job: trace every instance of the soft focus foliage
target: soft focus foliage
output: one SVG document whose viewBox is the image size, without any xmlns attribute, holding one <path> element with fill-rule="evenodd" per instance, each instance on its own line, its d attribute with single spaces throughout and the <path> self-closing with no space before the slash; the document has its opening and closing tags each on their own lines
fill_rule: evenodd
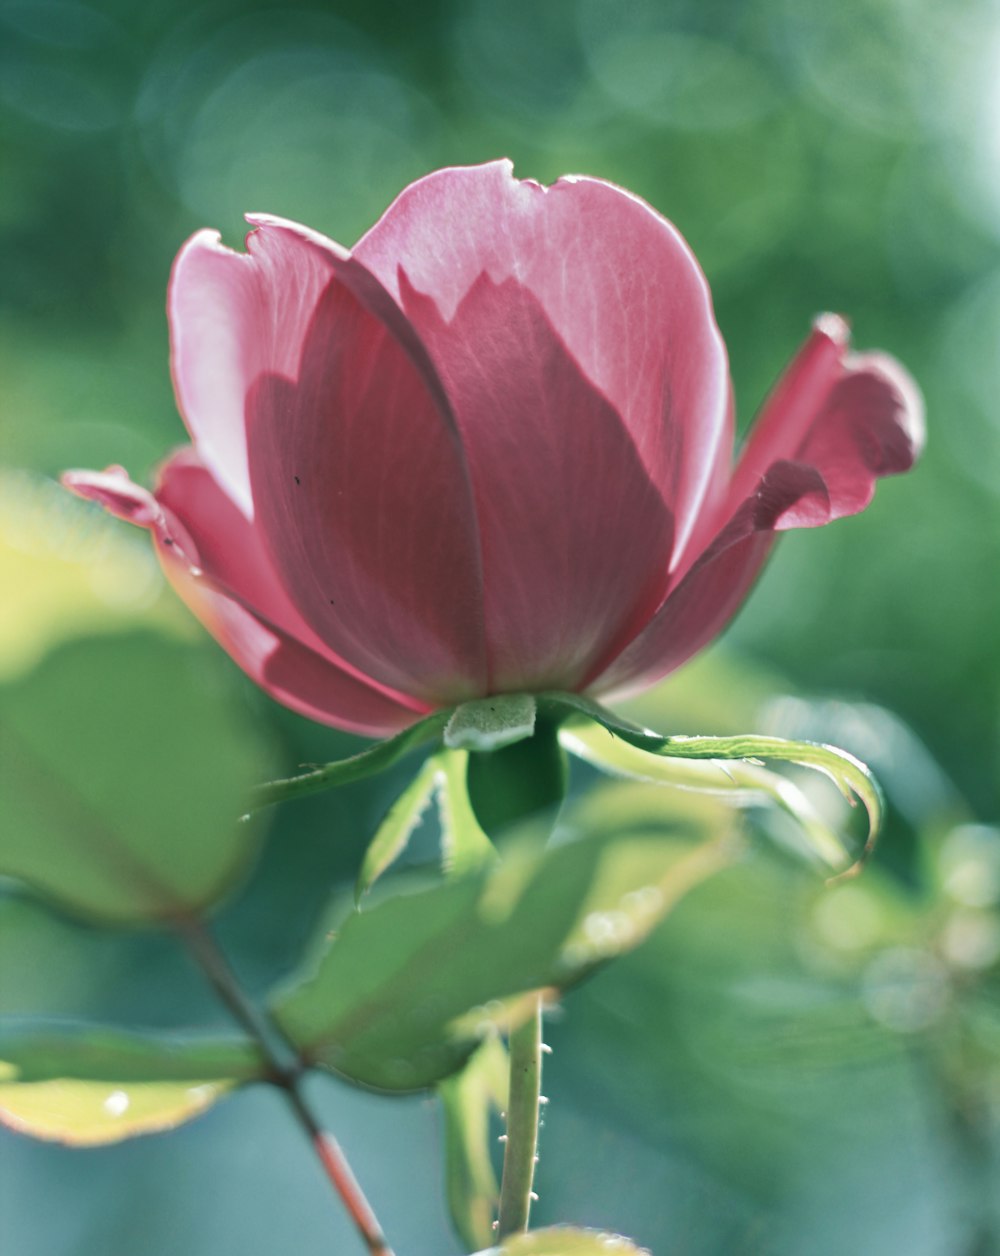
<svg viewBox="0 0 1000 1256">
<path fill-rule="evenodd" d="M 744 6 L 586 0 L 293 4 L 14 0 L 0 7 L 4 304 L 0 313 L 0 460 L 41 473 L 120 460 L 139 478 L 182 436 L 168 381 L 162 295 L 176 244 L 207 221 L 237 246 L 246 205 L 292 216 L 350 243 L 403 184 L 433 167 L 509 153 L 520 175 L 548 180 L 575 168 L 631 187 L 677 222 L 705 267 L 730 353 L 744 422 L 818 309 L 849 313 L 858 343 L 882 346 L 912 366 L 927 399 L 932 441 L 918 472 L 884 492 L 866 516 L 803 538 L 789 537 L 723 644 L 634 709 L 664 731 L 730 734 L 753 728 L 840 743 L 875 767 L 888 792 L 892 821 L 877 864 L 859 881 L 825 892 L 815 877 L 758 850 L 689 896 L 643 948 L 565 998 L 564 1021 L 551 1022 L 537 1218 L 624 1231 L 655 1252 L 839 1256 L 986 1256 L 1000 1241 L 997 1147 L 1000 894 L 997 778 L 1000 591 L 1000 355 L 1000 18 L 985 0 L 953 8 L 922 0 L 754 0 Z M 143 1245 L 146 1256 L 272 1253 L 294 1243 L 303 1256 L 355 1248 L 279 1098 L 250 1088 L 177 1133 L 81 1155 L 2 1132 L 2 1239 L 21 1256 L 85 1256 Z M 183 624 L 131 536 L 92 515 L 23 505 L 23 479 L 0 482 L 0 667 L 13 684 L 51 646 L 85 631 Z M 0 1011 L 219 1033 L 232 1028 L 176 947 L 156 935 L 95 933 L 12 892 L 0 899 Z M 405 766 L 279 811 L 259 870 L 219 917 L 219 931 L 255 992 L 287 977 L 335 885 L 349 896 L 364 846 L 409 777 Z M 419 1235 L 410 1256 L 458 1252 L 443 1211 L 439 1113 L 422 1099 L 388 1101 L 327 1082 L 314 1089 L 391 1234 Z M 272 727 L 290 768 L 357 750 L 359 743 L 277 711 L 247 685 L 241 696 L 247 725 Z M 666 792 L 619 784 L 580 797 L 577 823 L 596 834 L 624 823 L 655 832 Z M 422 826 L 405 860 L 427 854 L 435 835 Z M 838 799 L 817 790 L 814 805 L 839 824 Z M 205 646 L 204 674 L 222 676 L 229 666 Z"/>
</svg>

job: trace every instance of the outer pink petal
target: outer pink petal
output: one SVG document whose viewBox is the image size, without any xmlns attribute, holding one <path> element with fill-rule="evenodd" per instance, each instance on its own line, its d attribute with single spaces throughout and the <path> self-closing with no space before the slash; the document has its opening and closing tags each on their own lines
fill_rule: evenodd
<svg viewBox="0 0 1000 1256">
<path fill-rule="evenodd" d="M 62 478 L 67 487 L 129 521 L 151 529 L 164 571 L 182 598 L 244 671 L 276 700 L 310 718 L 369 736 L 386 736 L 413 722 L 427 709 L 413 700 L 387 693 L 363 677 L 356 676 L 318 641 L 291 606 L 266 558 L 257 533 L 189 449 L 184 450 L 164 466 L 158 497 L 133 484 L 120 466 L 101 472 L 70 471 Z"/>
<path fill-rule="evenodd" d="M 313 309 L 332 275 L 331 263 L 319 251 L 290 248 L 283 234 L 252 232 L 247 238 L 248 254 L 238 253 L 222 245 L 218 232 L 202 229 L 185 244 L 175 261 L 168 295 L 172 369 L 179 408 L 203 459 L 246 515 L 252 515 L 245 429 L 245 397 L 256 378 L 265 370 L 294 376 Z"/>
<path fill-rule="evenodd" d="M 729 459 L 728 374 L 725 349 L 713 317 L 708 286 L 690 250 L 673 227 L 641 200 L 610 184 L 587 178 L 565 178 L 546 190 L 535 182 L 514 180 L 510 162 L 501 161 L 478 167 L 442 170 L 409 186 L 353 251 L 399 299 L 424 337 L 429 306 L 408 298 L 405 285 L 432 299 L 440 318 L 450 322 L 482 275 L 498 287 L 511 279 L 532 294 L 568 355 L 620 415 L 652 480 L 675 519 L 677 549 L 686 544 L 719 457 Z M 457 319 L 449 352 L 475 358 L 481 351 L 480 330 L 465 332 Z M 572 412 L 562 415 L 562 439 L 569 443 L 577 436 Z M 445 375 L 450 373 L 439 349 L 436 362 Z"/>
<path fill-rule="evenodd" d="M 871 500 L 877 478 L 909 470 L 922 448 L 924 432 L 922 399 L 914 382 L 897 362 L 881 354 L 854 355 L 846 352 L 847 334 L 843 321 L 824 315 L 773 392 L 747 444 L 722 512 L 725 522 L 714 541 L 681 575 L 649 625 L 590 684 L 600 692 L 644 687 L 663 677 L 708 643 L 719 632 L 744 599 L 765 560 L 777 532 L 787 528 L 818 526 L 864 509 Z"/>
<path fill-rule="evenodd" d="M 454 431 L 446 400 L 419 339 L 393 297 L 363 264 L 327 237 L 295 222 L 260 213 L 245 215 L 254 228 L 246 237 L 246 254 L 224 247 L 217 230 L 200 230 L 183 247 L 174 262 L 168 297 L 172 370 L 179 407 L 200 454 L 222 486 L 246 514 L 253 514 L 246 443 L 246 396 L 263 372 L 295 379 L 318 302 L 335 276 L 387 330 L 410 357 L 441 412 L 443 426 Z"/>
<path fill-rule="evenodd" d="M 436 703 L 483 694 L 487 688 L 479 545 L 464 453 L 456 432 L 446 424 L 414 361 L 390 332 L 345 285 L 334 279 L 322 294 L 305 340 L 295 381 L 266 373 L 257 380 L 248 399 L 249 462 L 255 513 L 284 585 L 317 634 L 344 658 L 379 681 Z"/>
<path fill-rule="evenodd" d="M 604 396 L 583 376 L 530 291 L 511 278 L 496 284 L 483 274 L 464 297 L 450 324 L 444 322 L 431 301 L 403 287 L 407 310 L 416 319 L 454 405 L 474 485 L 483 556 L 491 690 L 573 689 L 599 658 L 648 619 L 665 592 L 673 534 L 672 517 L 652 483 L 627 430 Z"/>
</svg>

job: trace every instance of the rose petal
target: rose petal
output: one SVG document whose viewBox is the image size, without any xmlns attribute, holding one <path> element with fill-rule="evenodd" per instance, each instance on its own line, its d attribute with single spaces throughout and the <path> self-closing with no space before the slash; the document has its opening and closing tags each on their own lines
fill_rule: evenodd
<svg viewBox="0 0 1000 1256">
<path fill-rule="evenodd" d="M 923 444 L 923 403 L 916 385 L 899 364 L 883 355 L 846 353 L 846 328 L 842 321 L 824 315 L 771 395 L 735 472 L 724 514 L 728 519 L 707 549 L 685 570 L 648 626 L 591 681 L 591 688 L 602 693 L 644 687 L 663 677 L 713 639 L 741 604 L 767 556 L 777 532 L 792 527 L 818 526 L 864 509 L 871 500 L 877 478 L 908 470 Z"/>
<path fill-rule="evenodd" d="M 449 323 L 483 274 L 497 287 L 512 279 L 533 295 L 571 359 L 621 416 L 648 472 L 675 521 L 675 546 L 684 547 L 716 467 L 729 459 L 728 373 L 725 349 L 714 320 L 708 286 L 690 250 L 673 227 L 637 197 L 600 180 L 569 177 L 548 188 L 514 179 L 509 161 L 476 167 L 439 171 L 409 186 L 353 251 L 400 301 L 424 339 L 429 306 L 407 297 L 403 275 L 415 291 L 433 299 L 439 316 Z M 456 321 L 450 351 L 475 357 L 483 346 Z M 573 415 L 564 415 L 563 440 L 573 440 Z M 450 373 L 440 356 L 435 358 L 443 375 Z"/>
<path fill-rule="evenodd" d="M 619 695 L 647 687 L 674 670 L 718 635 L 747 595 L 773 544 L 776 523 L 782 512 L 812 494 L 824 494 L 823 481 L 811 470 L 790 464 L 777 464 L 760 484 L 757 495 L 748 499 L 727 526 L 673 589 L 649 624 L 588 687 L 594 693 Z"/>
<path fill-rule="evenodd" d="M 96 502 L 114 516 L 142 527 L 151 528 L 162 524 L 162 511 L 153 494 L 132 482 L 125 468 L 119 465 L 110 465 L 102 472 L 72 469 L 64 472 L 60 478 L 62 484 L 82 498 Z"/>
<path fill-rule="evenodd" d="M 419 718 L 427 708 L 409 698 L 388 694 L 368 680 L 354 675 L 317 640 L 295 611 L 266 561 L 265 551 L 253 527 L 225 495 L 191 449 L 185 449 L 161 471 L 159 499 L 130 481 L 122 468 L 113 467 L 102 473 L 77 471 L 65 473 L 62 481 L 78 495 L 97 501 L 118 516 L 151 529 L 164 570 L 177 592 L 239 666 L 276 700 L 310 718 L 372 737 L 389 735 Z M 264 615 L 253 612 L 254 603 L 268 609 Z"/>
<path fill-rule="evenodd" d="M 511 278 L 497 284 L 481 274 L 447 324 L 430 300 L 403 286 L 406 308 L 419 324 L 429 352 L 438 363 L 458 421 L 474 487 L 483 554 L 491 691 L 575 688 L 598 658 L 648 619 L 665 591 L 673 534 L 672 517 L 649 478 L 630 435 L 607 400 L 584 378 L 531 292 Z"/>
<path fill-rule="evenodd" d="M 245 402 L 248 391 L 263 371 L 295 375 L 303 338 L 319 296 L 331 277 L 331 263 L 317 250 L 291 248 L 283 234 L 252 232 L 247 238 L 248 253 L 238 253 L 222 245 L 218 232 L 202 229 L 180 251 L 173 268 L 168 297 L 172 370 L 178 406 L 203 459 L 248 518 L 253 512 L 246 452 Z"/>
<path fill-rule="evenodd" d="M 389 330 L 413 361 L 441 412 L 443 425 L 454 433 L 445 398 L 421 344 L 391 295 L 362 264 L 331 240 L 302 225 L 270 215 L 247 214 L 254 228 L 246 237 L 246 254 L 224 247 L 217 231 L 200 230 L 183 246 L 174 264 L 168 295 L 172 371 L 179 408 L 203 460 L 245 514 L 253 513 L 246 440 L 246 398 L 257 379 L 265 372 L 295 379 L 317 304 L 334 276 Z"/>
<path fill-rule="evenodd" d="M 269 373 L 258 378 L 247 400 L 250 475 L 255 512 L 284 586 L 315 632 L 349 663 L 386 685 L 437 702 L 481 695 L 487 684 L 479 542 L 463 449 L 448 415 L 443 416 L 417 364 L 386 325 L 344 283 L 332 278 L 316 306 L 293 380 Z"/>
</svg>

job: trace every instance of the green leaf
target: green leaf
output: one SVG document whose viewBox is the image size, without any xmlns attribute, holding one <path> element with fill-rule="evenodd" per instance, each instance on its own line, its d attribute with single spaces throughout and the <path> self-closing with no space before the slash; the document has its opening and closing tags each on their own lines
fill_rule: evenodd
<svg viewBox="0 0 1000 1256">
<path fill-rule="evenodd" d="M 447 873 L 456 876 L 465 875 L 497 859 L 497 851 L 479 824 L 470 802 L 467 784 L 468 752 L 444 749 L 435 756 L 438 776 L 438 801 L 442 832 L 443 863 Z"/>
<path fill-rule="evenodd" d="M 757 764 L 743 760 L 676 759 L 652 753 L 614 736 L 598 724 L 576 721 L 560 730 L 560 741 L 569 752 L 606 772 L 631 779 L 719 796 L 736 805 L 751 805 L 770 800 L 795 819 L 805 840 L 806 850 L 832 868 L 841 868 L 850 857 L 845 844 L 816 811 L 804 793 L 790 780 Z"/>
<path fill-rule="evenodd" d="M 503 1112 L 507 1103 L 509 1062 L 507 1052 L 500 1038 L 494 1035 L 486 1039 L 459 1073 L 441 1083 L 439 1089 L 445 1122 L 446 1182 L 449 1207 L 456 1230 L 471 1250 L 491 1241 L 499 1197 L 499 1185 L 490 1154 L 490 1117 L 492 1112 Z"/>
<path fill-rule="evenodd" d="M 500 1245 L 478 1254 L 478 1256 L 649 1256 L 647 1249 L 639 1248 L 629 1240 L 622 1237 L 592 1230 L 556 1226 L 510 1237 Z"/>
<path fill-rule="evenodd" d="M 355 887 L 355 902 L 358 906 L 377 879 L 385 872 L 404 850 L 412 834 L 417 827 L 437 787 L 439 770 L 433 755 L 426 760 L 410 783 L 390 808 L 365 853 Z"/>
<path fill-rule="evenodd" d="M 0 1122 L 39 1138 L 77 1146 L 106 1144 L 139 1134 L 172 1128 L 201 1113 L 238 1085 L 261 1077 L 266 1070 L 253 1045 L 239 1040 L 154 1038 L 83 1025 L 46 1025 L 34 1021 L 22 1026 L 9 1023 L 0 1033 Z"/>
<path fill-rule="evenodd" d="M 493 751 L 531 737 L 534 733 L 536 713 L 536 700 L 531 694 L 505 694 L 467 702 L 456 707 L 447 724 L 444 734 L 445 745 L 453 749 L 480 751 Z"/>
<path fill-rule="evenodd" d="M 501 864 L 426 890 L 385 900 L 364 913 L 351 915 L 332 936 L 323 929 L 315 966 L 274 999 L 273 1009 L 280 1026 L 305 1057 L 363 1085 L 395 1091 L 422 1089 L 458 1070 L 481 1039 L 497 1024 L 509 1024 L 527 1011 L 526 993 L 545 988 L 564 988 L 583 977 L 596 963 L 635 947 L 672 904 L 678 893 L 725 862 L 729 855 L 722 843 L 702 844 L 709 829 L 703 821 L 686 817 L 657 834 L 607 835 L 539 850 L 536 845 L 510 845 Z"/>
<path fill-rule="evenodd" d="M 860 798 L 868 815 L 868 834 L 860 857 L 836 879 L 854 875 L 872 852 L 882 824 L 884 808 L 883 794 L 869 768 L 849 753 L 825 744 L 755 735 L 716 737 L 680 736 L 663 737 L 633 725 L 579 695 L 546 695 L 538 701 L 544 709 L 562 710 L 569 722 L 560 732 L 569 742 L 578 731 L 580 713 L 601 724 L 609 733 L 637 749 L 657 758 L 697 761 L 742 761 L 751 767 L 762 767 L 762 761 L 787 762 L 817 770 L 828 777 L 852 805 Z M 825 834 L 807 803 L 804 811 L 801 797 L 772 781 L 767 787 L 759 775 L 757 789 L 772 793 L 775 800 L 805 824 L 810 841 L 821 857 L 831 863 L 838 840 L 829 830 Z M 685 782 L 680 772 L 676 782 L 696 789 L 694 774 Z M 591 741 L 591 752 L 598 742 Z"/>
<path fill-rule="evenodd" d="M 0 873 L 15 877 L 74 913 L 106 922 L 133 924 L 171 918 L 207 908 L 243 873 L 258 850 L 256 830 L 238 819 L 250 789 L 266 765 L 261 740 L 205 652 L 149 633 L 74 641 L 51 654 L 35 671 L 0 690 Z"/>
<path fill-rule="evenodd" d="M 436 739 L 451 717 L 451 710 L 442 710 L 431 714 L 391 738 L 377 742 L 372 746 L 346 759 L 333 761 L 321 767 L 294 777 L 276 780 L 260 785 L 252 792 L 251 805 L 254 810 L 359 781 L 386 770 L 412 750 Z"/>
</svg>

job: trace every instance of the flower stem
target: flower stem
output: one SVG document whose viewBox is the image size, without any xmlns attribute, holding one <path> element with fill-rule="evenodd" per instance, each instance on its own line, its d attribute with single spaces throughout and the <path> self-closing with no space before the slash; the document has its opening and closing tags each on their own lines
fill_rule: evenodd
<svg viewBox="0 0 1000 1256">
<path fill-rule="evenodd" d="M 509 1043 L 510 1063 L 510 1080 L 507 1113 L 507 1128 L 499 1211 L 498 1232 L 501 1239 L 511 1234 L 527 1230 L 533 1196 L 532 1189 L 537 1152 L 540 1098 L 542 1048 L 541 995 L 538 995 L 532 1013 L 525 1022 L 512 1032 Z"/>
<path fill-rule="evenodd" d="M 301 1127 L 306 1134 L 329 1181 L 340 1197 L 371 1256 L 394 1256 L 374 1213 L 335 1138 L 323 1129 L 304 1095 L 302 1084 L 302 1063 L 297 1053 L 281 1036 L 266 1016 L 246 995 L 232 967 L 206 924 L 195 917 L 183 917 L 174 922 L 177 931 L 222 1002 L 259 1048 L 268 1067 L 267 1081 L 283 1091 Z"/>
</svg>

